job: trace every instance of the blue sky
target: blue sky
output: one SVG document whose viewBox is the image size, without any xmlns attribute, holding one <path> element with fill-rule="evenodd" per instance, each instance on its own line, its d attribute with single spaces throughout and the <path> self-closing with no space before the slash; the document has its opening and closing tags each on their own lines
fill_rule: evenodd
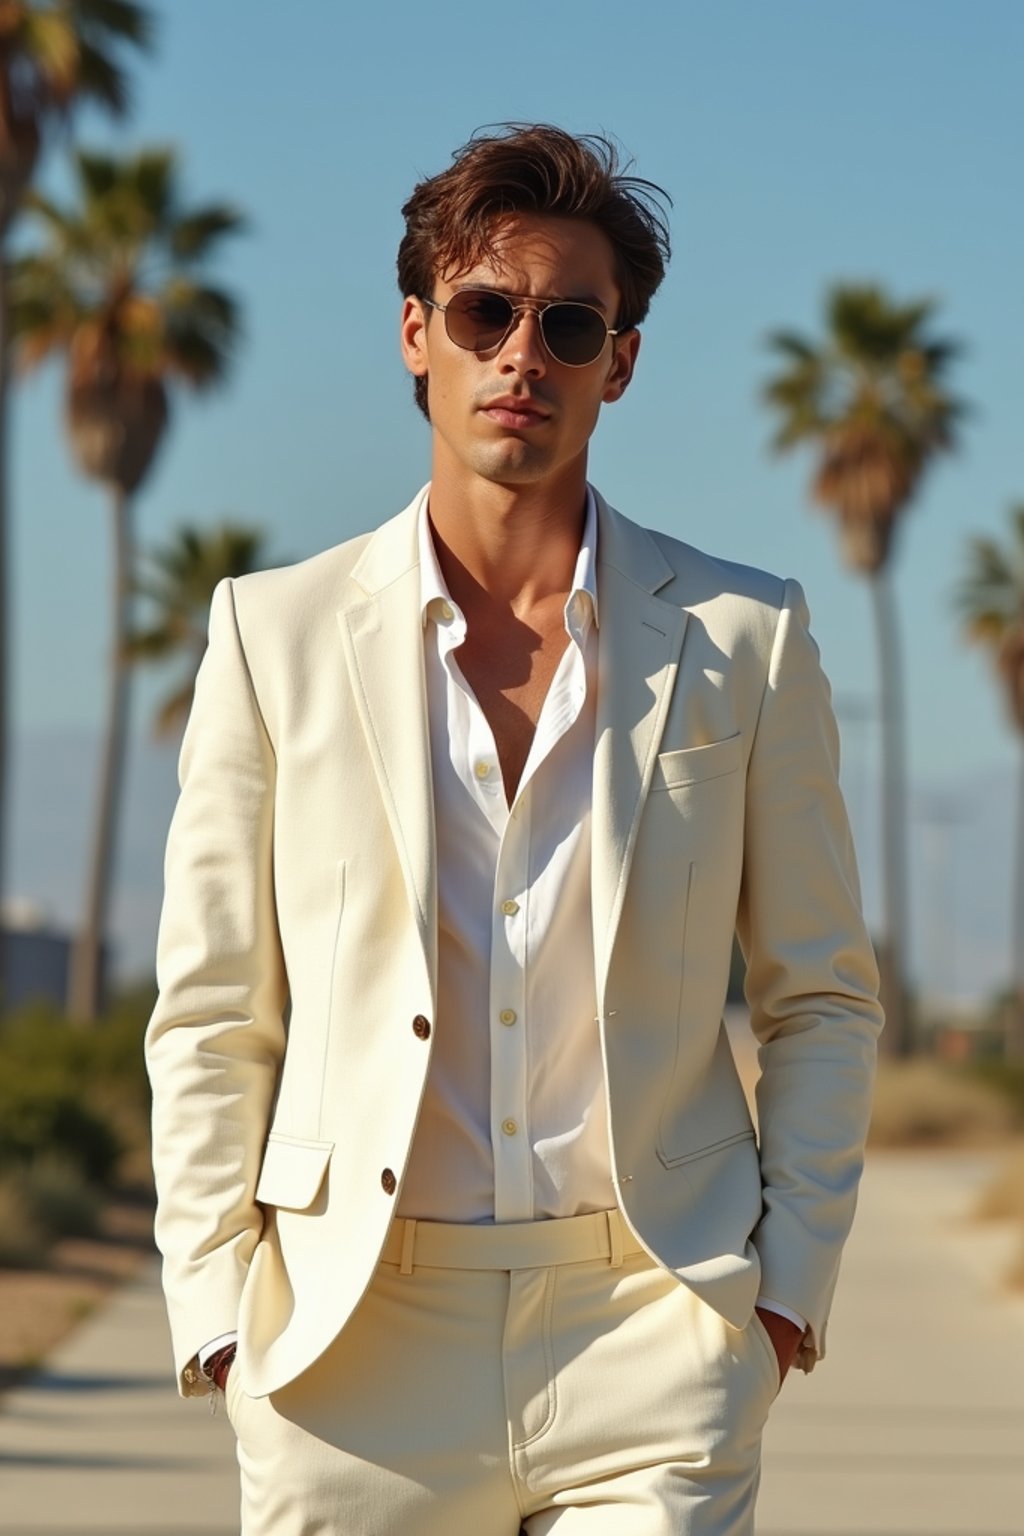
<svg viewBox="0 0 1024 1536">
<path fill-rule="evenodd" d="M 211 399 L 176 401 L 174 427 L 137 507 L 141 543 L 158 542 L 184 520 L 212 522 L 228 514 L 265 526 L 279 555 L 298 558 L 378 522 L 403 505 L 426 476 L 428 439 L 397 355 L 394 263 L 403 197 L 480 124 L 513 118 L 554 120 L 573 130 L 608 129 L 673 198 L 674 264 L 646 325 L 638 374 L 624 401 L 606 412 L 593 447 L 591 475 L 622 511 L 718 553 L 801 578 L 847 730 L 847 776 L 870 904 L 877 903 L 871 803 L 875 727 L 855 722 L 876 694 L 868 591 L 842 570 L 831 525 L 807 504 L 808 460 L 769 457 L 770 422 L 756 395 L 772 364 L 763 337 L 780 324 L 815 332 L 829 282 L 877 278 L 897 297 L 935 296 L 937 329 L 964 339 L 968 349 L 951 382 L 974 406 L 959 455 L 938 464 L 904 525 L 896 562 L 910 706 L 911 773 L 919 796 L 940 794 L 959 816 L 950 879 L 977 868 L 987 833 L 976 819 L 1004 805 L 1016 752 L 984 659 L 961 644 L 950 602 L 971 532 L 1000 532 L 1011 501 L 1024 498 L 1022 302 L 1024 113 L 1020 89 L 1024 10 L 1015 0 L 863 0 L 853 7 L 816 0 L 719 0 L 714 4 L 566 0 L 512 15 L 457 2 L 435 13 L 407 1 L 355 10 L 322 0 L 287 9 L 266 0 L 178 0 L 163 8 L 159 51 L 136 72 L 137 112 L 126 131 L 83 121 L 85 143 L 175 143 L 189 200 L 231 199 L 250 216 L 251 233 L 225 246 L 216 272 L 244 301 L 247 333 L 230 385 Z M 12 421 L 17 732 L 24 764 L 50 740 L 87 742 L 101 711 L 110 551 L 104 498 L 70 467 L 60 424 L 60 375 L 53 369 L 19 388 Z M 50 826 L 38 777 L 21 767 L 15 871 L 19 888 L 70 916 L 77 902 L 78 854 L 29 845 L 28 828 Z M 124 869 L 140 869 L 135 926 L 121 917 L 130 960 L 144 964 L 160 875 L 125 835 Z M 131 791 L 163 828 L 167 776 L 140 752 Z M 983 874 L 998 930 L 1010 897 L 1006 830 Z M 136 727 L 143 732 L 160 680 L 148 677 L 136 693 Z M 929 857 L 914 861 L 919 910 L 928 910 Z M 66 179 L 56 156 L 46 178 L 58 190 Z M 917 964 L 928 965 L 928 934 L 921 935 Z"/>
</svg>

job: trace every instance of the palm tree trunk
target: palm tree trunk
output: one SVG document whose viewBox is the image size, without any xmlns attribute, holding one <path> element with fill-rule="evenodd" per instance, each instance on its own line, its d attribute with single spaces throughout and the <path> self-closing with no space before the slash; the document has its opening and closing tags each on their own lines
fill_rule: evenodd
<svg viewBox="0 0 1024 1536">
<path fill-rule="evenodd" d="M 3 1009 L 8 983 L 7 943 L 3 920 L 3 904 L 6 897 L 8 801 L 10 634 L 12 628 L 8 571 L 7 416 L 9 361 L 7 274 L 6 250 L 0 242 L 0 1013 Z"/>
<path fill-rule="evenodd" d="M 912 1048 L 906 981 L 907 890 L 906 885 L 906 797 L 902 671 L 892 589 L 885 566 L 870 578 L 875 612 L 881 703 L 882 856 L 885 932 L 885 941 L 880 953 L 881 993 L 887 1020 L 885 1036 L 889 1051 L 898 1056 L 910 1055 Z"/>
<path fill-rule="evenodd" d="M 1016 862 L 1012 933 L 1011 972 L 1013 993 L 1006 1038 L 1006 1053 L 1008 1058 L 1017 1061 L 1024 1061 L 1024 747 L 1023 745 L 1018 767 L 1018 794 L 1016 840 Z"/>
<path fill-rule="evenodd" d="M 123 490 L 114 489 L 112 503 L 115 551 L 115 563 L 108 708 L 82 926 L 73 951 L 67 1008 L 73 1020 L 92 1022 L 99 1012 L 102 999 L 102 953 L 107 930 L 128 715 L 130 664 L 125 643 L 129 634 L 133 568 L 130 499 Z"/>
</svg>

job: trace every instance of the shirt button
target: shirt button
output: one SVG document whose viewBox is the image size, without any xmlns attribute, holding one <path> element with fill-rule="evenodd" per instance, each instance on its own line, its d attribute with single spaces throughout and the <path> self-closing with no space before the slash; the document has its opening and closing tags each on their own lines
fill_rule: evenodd
<svg viewBox="0 0 1024 1536">
<path fill-rule="evenodd" d="M 502 1130 L 507 1136 L 511 1136 L 515 1135 L 518 1129 L 517 1121 L 509 1117 L 502 1122 Z"/>
<path fill-rule="evenodd" d="M 397 1182 L 395 1174 L 391 1169 L 386 1167 L 381 1174 L 381 1184 L 384 1192 L 390 1196 L 394 1194 L 397 1187 Z"/>
<path fill-rule="evenodd" d="M 441 608 L 441 612 L 442 618 L 446 621 L 451 621 L 454 617 L 454 611 L 449 603 L 443 601 Z"/>
<path fill-rule="evenodd" d="M 422 1015 L 418 1015 L 413 1018 L 412 1025 L 414 1034 L 421 1040 L 427 1040 L 431 1032 L 431 1026 L 428 1020 Z"/>
<path fill-rule="evenodd" d="M 519 909 L 519 903 L 513 899 L 507 899 L 501 903 L 501 910 L 504 915 L 509 916 L 515 915 Z"/>
<path fill-rule="evenodd" d="M 515 1011 L 511 1009 L 505 1009 L 500 1012 L 499 1018 L 502 1024 L 508 1026 L 514 1025 L 517 1020 L 517 1015 Z"/>
<path fill-rule="evenodd" d="M 475 763 L 474 768 L 475 777 L 479 780 L 484 780 L 488 778 L 490 774 L 490 766 L 487 762 L 480 760 Z"/>
</svg>

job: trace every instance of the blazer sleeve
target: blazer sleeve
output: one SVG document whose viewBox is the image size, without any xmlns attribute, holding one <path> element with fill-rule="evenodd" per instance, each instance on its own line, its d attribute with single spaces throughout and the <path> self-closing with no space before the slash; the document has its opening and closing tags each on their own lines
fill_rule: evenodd
<svg viewBox="0 0 1024 1536">
<path fill-rule="evenodd" d="M 276 919 L 273 874 L 275 759 L 243 650 L 231 581 L 223 581 L 213 596 L 207 652 L 200 668 L 180 761 L 181 792 L 169 833 L 157 960 L 158 1000 L 146 1034 L 147 1065 L 153 1090 L 153 1150 L 158 1199 L 156 1224 L 180 1391 L 187 1396 L 209 1390 L 194 1358 L 201 1344 L 236 1327 L 240 1293 L 263 1222 L 254 1192 L 285 1043 L 286 980 Z"/>
<path fill-rule="evenodd" d="M 851 836 L 838 781 L 838 732 L 799 584 L 786 582 L 748 767 L 743 878 L 737 930 L 747 964 L 746 993 L 763 1071 L 756 1091 L 764 1214 L 753 1238 L 762 1264 L 761 1295 L 795 1309 L 809 1324 L 798 1363 L 807 1371 L 824 1351 L 825 1327 L 843 1246 L 852 1222 L 870 1112 L 877 1036 L 882 1024 L 875 958 L 861 913 L 859 887 Z"/>
</svg>

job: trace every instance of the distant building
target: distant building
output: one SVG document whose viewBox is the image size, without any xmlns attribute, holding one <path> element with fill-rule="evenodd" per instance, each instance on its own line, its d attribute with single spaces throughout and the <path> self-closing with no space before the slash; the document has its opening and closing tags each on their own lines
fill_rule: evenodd
<svg viewBox="0 0 1024 1536">
<path fill-rule="evenodd" d="M 0 1009 L 6 1012 L 37 1001 L 51 1002 L 61 1009 L 65 1008 L 73 940 L 71 935 L 51 927 L 44 911 L 30 902 L 6 902 L 0 929 L 0 976 L 3 988 Z M 105 948 L 101 961 L 101 975 L 105 975 L 109 954 Z"/>
</svg>

